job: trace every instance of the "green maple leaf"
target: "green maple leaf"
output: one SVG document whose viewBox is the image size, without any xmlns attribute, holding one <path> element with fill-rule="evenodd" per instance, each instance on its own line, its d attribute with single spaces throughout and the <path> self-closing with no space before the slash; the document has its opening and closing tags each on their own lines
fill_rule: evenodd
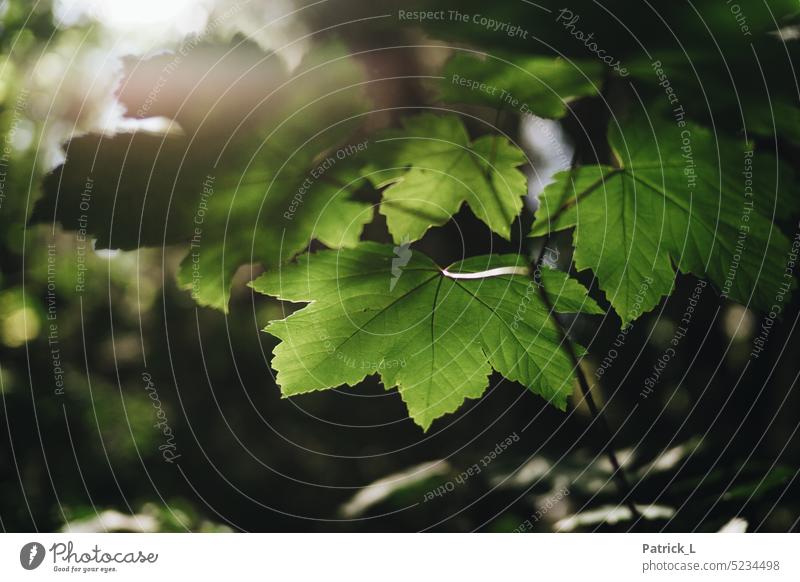
<svg viewBox="0 0 800 582">
<path fill-rule="evenodd" d="M 563 410 L 572 389 L 573 366 L 561 343 L 560 335 L 533 281 L 525 274 L 510 274 L 474 279 L 453 279 L 425 255 L 406 248 L 362 242 L 357 248 L 304 255 L 294 264 L 256 279 L 250 284 L 256 291 L 290 301 L 311 303 L 285 319 L 270 323 L 265 330 L 282 340 L 275 349 L 273 364 L 284 397 L 346 385 L 353 386 L 377 372 L 386 387 L 397 387 L 414 421 L 426 430 L 436 418 L 456 410 L 468 398 L 479 398 L 488 386 L 488 378 L 493 369 L 510 380 L 517 381 Z M 560 271 L 543 268 L 539 281 L 544 285 L 558 312 L 603 313 L 580 284 Z M 516 255 L 474 257 L 450 267 L 448 273 L 471 273 L 503 267 L 524 268 L 525 260 Z"/>
<path fill-rule="evenodd" d="M 403 129 L 384 131 L 377 140 L 379 147 L 371 162 L 379 169 L 369 177 L 377 187 L 385 187 L 380 213 L 386 216 L 389 231 L 397 243 L 418 240 L 431 226 L 441 226 L 450 220 L 464 202 L 468 203 L 473 213 L 492 230 L 506 239 L 510 239 L 510 226 L 522 209 L 522 197 L 527 193 L 527 180 L 519 168 L 526 160 L 524 153 L 502 136 L 494 135 L 471 140 L 464 125 L 457 117 L 424 114 L 406 118 Z"/>
<path fill-rule="evenodd" d="M 688 123 L 680 129 L 674 122 L 634 118 L 611 130 L 609 139 L 619 166 L 588 165 L 559 174 L 542 194 L 532 231 L 532 237 L 574 227 L 575 263 L 578 270 L 591 269 L 624 325 L 656 306 L 662 297 L 672 293 L 676 270 L 710 279 L 725 295 L 745 304 L 769 307 L 784 280 L 783 269 L 790 241 L 772 222 L 773 212 L 782 217 L 796 208 L 796 203 L 778 191 L 791 181 L 787 171 L 771 156 L 752 151 L 749 143 L 718 139 L 707 129 Z"/>
<path fill-rule="evenodd" d="M 447 62 L 443 74 L 444 78 L 439 85 L 444 101 L 476 104 L 523 114 L 535 114 L 543 117 L 562 118 L 568 111 L 568 104 L 575 99 L 598 94 L 602 83 L 603 67 L 601 63 L 540 56 L 524 56 L 512 53 L 504 54 L 481 55 L 458 53 Z"/>
</svg>

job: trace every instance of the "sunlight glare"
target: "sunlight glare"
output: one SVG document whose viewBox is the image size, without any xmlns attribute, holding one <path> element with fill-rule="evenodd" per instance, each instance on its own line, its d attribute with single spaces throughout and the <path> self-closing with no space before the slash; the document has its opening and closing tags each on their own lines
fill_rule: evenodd
<svg viewBox="0 0 800 582">
<path fill-rule="evenodd" d="M 171 30 L 184 34 L 200 31 L 205 25 L 209 11 L 209 0 L 56 0 L 55 12 L 62 24 L 70 25 L 86 17 L 93 19 L 106 27 L 121 32 L 146 33 Z"/>
</svg>

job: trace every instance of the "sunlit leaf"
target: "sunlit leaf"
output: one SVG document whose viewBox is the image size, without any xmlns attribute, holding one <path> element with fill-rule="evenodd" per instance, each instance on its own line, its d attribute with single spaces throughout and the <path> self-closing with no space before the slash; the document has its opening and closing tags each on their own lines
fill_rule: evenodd
<svg viewBox="0 0 800 582">
<path fill-rule="evenodd" d="M 538 394 L 562 410 L 572 390 L 573 367 L 551 315 L 527 275 L 508 275 L 476 279 L 455 279 L 448 276 L 426 256 L 416 251 L 402 258 L 390 246 L 364 242 L 355 249 L 304 255 L 296 264 L 264 275 L 251 284 L 257 291 L 290 301 L 311 303 L 285 319 L 270 323 L 266 331 L 282 340 L 274 352 L 273 367 L 278 371 L 277 380 L 285 397 L 346 385 L 353 386 L 377 372 L 387 388 L 397 387 L 414 421 L 426 430 L 437 417 L 457 410 L 466 399 L 479 398 L 488 386 L 488 376 L 494 370 Z M 541 279 L 559 312 L 602 313 L 581 285 L 563 273 L 545 268 Z M 473 257 L 448 268 L 453 273 L 470 273 L 501 267 L 524 266 L 524 259 L 515 255 Z"/>
<path fill-rule="evenodd" d="M 770 155 L 752 151 L 752 144 L 716 138 L 711 131 L 689 123 L 682 128 L 669 121 L 639 117 L 611 129 L 609 138 L 619 166 L 585 166 L 559 174 L 555 182 L 543 191 L 532 232 L 533 237 L 574 227 L 575 265 L 579 270 L 590 269 L 625 324 L 652 308 L 673 289 L 675 270 L 709 278 L 723 294 L 745 304 L 769 307 L 785 279 L 783 271 L 789 247 L 788 239 L 772 222 L 772 216 L 785 216 L 797 203 L 779 190 L 791 182 L 787 170 Z"/>
</svg>

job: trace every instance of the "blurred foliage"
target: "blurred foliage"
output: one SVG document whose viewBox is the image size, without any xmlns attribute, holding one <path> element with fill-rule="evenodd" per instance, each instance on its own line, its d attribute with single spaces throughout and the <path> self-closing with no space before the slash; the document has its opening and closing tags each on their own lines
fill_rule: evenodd
<svg viewBox="0 0 800 582">
<path fill-rule="evenodd" d="M 547 19 L 525 2 L 328 2 L 297 17 L 316 50 L 290 65 L 251 31 L 259 1 L 229 17 L 237 32 L 221 25 L 187 40 L 173 37 L 123 62 L 111 34 L 89 18 L 57 26 L 48 3 L 7 0 L 0 7 L 0 386 L 4 445 L 0 449 L 0 525 L 4 530 L 291 531 L 552 531 L 573 522 L 583 530 L 718 530 L 738 515 L 759 532 L 795 529 L 800 512 L 797 371 L 797 297 L 788 298 L 759 359 L 748 359 L 753 340 L 764 323 L 763 313 L 703 295 L 692 327 L 651 397 L 641 398 L 641 389 L 680 321 L 697 281 L 679 276 L 672 295 L 620 337 L 619 320 L 608 320 L 597 330 L 579 318 L 573 328 L 577 339 L 591 348 L 586 370 L 598 370 L 613 345 L 616 354 L 594 389 L 617 433 L 639 506 L 668 509 L 637 525 L 615 511 L 620 500 L 581 405 L 565 415 L 495 375 L 488 394 L 423 437 L 406 417 L 401 399 L 369 379 L 359 390 L 342 389 L 292 403 L 281 399 L 268 362 L 276 341 L 258 331 L 287 307 L 245 287 L 261 267 L 246 267 L 266 251 L 251 244 L 254 230 L 271 249 L 270 216 L 282 215 L 300 177 L 328 151 L 359 140 L 422 105 L 438 106 L 453 86 L 429 77 L 463 66 L 488 83 L 498 76 L 563 124 L 574 135 L 577 157 L 606 157 L 607 100 L 617 106 L 617 88 L 600 95 L 580 79 L 560 77 L 562 58 L 575 60 L 593 81 L 601 74 L 586 47 L 553 22 L 562 4 L 538 2 L 553 11 Z M 797 168 L 800 139 L 797 86 L 789 72 L 797 54 L 797 2 L 742 3 L 752 41 L 724 2 L 662 3 L 657 17 L 648 4 L 624 4 L 624 20 L 612 18 L 601 4 L 580 0 L 570 9 L 607 50 L 625 62 L 645 103 L 663 96 L 651 61 L 664 63 L 690 117 L 729 136 L 747 138 Z M 516 252 L 529 224 L 511 226 L 512 242 L 490 234 L 470 210 L 461 209 L 452 223 L 430 231 L 418 248 L 443 264 L 481 251 Z M 344 163 L 307 200 L 344 202 L 338 221 L 352 221 L 373 240 L 392 240 L 380 213 L 367 225 L 377 193 Z M 232 235 L 209 252 L 200 304 L 230 307 L 232 315 L 196 307 L 190 261 L 176 285 L 204 180 L 211 172 L 219 193 L 206 236 Z M 475 23 L 358 21 L 370 15 L 441 8 L 524 25 L 532 46 L 519 56 L 520 41 Z M 78 206 L 90 167 L 97 176 L 86 237 L 77 237 L 55 224 L 55 199 L 43 197 L 42 185 L 68 181 Z M 518 137 L 520 111 L 497 112 L 482 94 L 448 96 L 447 109 L 464 112 L 468 132 L 479 140 L 489 122 Z M 521 69 L 586 99 L 573 108 L 541 96 L 544 83 L 526 83 Z M 521 440 L 463 484 L 455 481 L 514 430 Z M 154 101 L 149 94 L 179 50 L 188 51 Z M 261 209 L 266 174 L 279 176 L 274 208 Z M 254 100 L 276 90 L 278 107 L 255 108 L 258 124 L 247 117 Z M 319 136 L 309 130 L 328 117 L 354 119 Z M 481 52 L 502 55 L 511 65 L 487 71 Z M 288 246 L 288 256 L 317 245 L 306 233 Z M 571 237 L 557 234 L 550 242 L 569 262 Z M 71 154 L 83 165 L 72 174 L 51 171 Z M 111 123 L 143 122 L 136 134 L 108 130 Z M 192 94 L 210 58 L 223 64 Z M 355 495 L 378 482 L 380 494 L 354 506 Z M 297 167 L 275 168 L 274 161 L 296 151 Z M 262 138 L 275 129 L 277 151 L 259 149 Z M 59 218 L 66 228 L 81 228 L 79 211 Z M 218 104 L 219 85 L 243 88 Z M 127 154 L 133 164 L 120 182 L 119 159 Z M 325 87 L 352 86 L 317 103 Z M 333 68 L 314 68 L 333 53 L 342 57 Z M 426 494 L 450 483 L 453 491 L 426 501 Z M 330 236 L 323 244 L 345 247 L 352 238 Z M 125 251 L 97 252 L 94 238 Z M 173 445 L 181 463 L 169 463 L 163 452 Z M 786 214 L 775 218 L 788 231 L 796 226 Z M 234 199 L 243 210 L 227 222 Z M 229 148 L 226 141 L 232 127 L 240 128 Z M 37 227 L 28 224 L 38 200 Z M 194 136 L 193 156 L 181 157 Z M 280 89 L 297 71 L 308 73 Z M 368 98 L 376 112 L 363 117 Z"/>
</svg>

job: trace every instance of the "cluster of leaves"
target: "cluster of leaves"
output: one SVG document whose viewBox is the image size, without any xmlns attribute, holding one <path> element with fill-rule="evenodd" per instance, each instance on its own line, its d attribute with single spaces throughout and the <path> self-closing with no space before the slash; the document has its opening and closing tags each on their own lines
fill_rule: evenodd
<svg viewBox="0 0 800 582">
<path fill-rule="evenodd" d="M 530 22 L 531 45 L 473 26 L 439 28 L 431 21 L 429 32 L 450 40 L 477 42 L 480 49 L 455 49 L 435 88 L 441 111 L 408 114 L 397 127 L 370 131 L 365 69 L 339 43 L 321 43 L 293 73 L 243 41 L 232 47 L 199 47 L 166 84 L 154 108 L 132 89 L 170 62 L 168 56 L 134 66 L 119 95 L 129 111 L 172 118 L 180 132 L 78 137 L 67 144 L 67 162 L 48 177 L 33 219 L 89 231 L 100 247 L 132 249 L 145 245 L 190 244 L 177 278 L 201 305 L 227 310 L 233 276 L 239 266 L 259 263 L 268 271 L 250 284 L 257 292 L 308 305 L 266 329 L 280 340 L 273 364 L 285 396 L 354 384 L 377 372 L 388 389 L 397 386 L 413 420 L 426 429 L 437 418 L 485 392 L 492 369 L 564 408 L 572 388 L 573 371 L 552 313 L 536 287 L 542 284 L 557 313 L 603 313 L 580 283 L 548 267 L 535 282 L 525 272 L 529 259 L 514 255 L 477 256 L 443 269 L 417 250 L 399 264 L 395 247 L 360 240 L 377 207 L 395 244 L 408 245 L 423 238 L 428 230 L 446 224 L 465 204 L 491 231 L 508 240 L 525 207 L 527 155 L 516 142 L 488 124 L 466 123 L 453 107 L 562 119 L 584 104 L 599 103 L 613 112 L 595 158 L 558 175 L 540 196 L 530 237 L 572 229 L 576 270 L 589 270 L 624 326 L 671 294 L 677 271 L 706 278 L 732 300 L 767 308 L 781 282 L 789 241 L 774 221 L 798 210 L 794 199 L 781 193 L 794 183 L 792 173 L 768 146 L 776 140 L 798 141 L 797 108 L 783 82 L 764 101 L 757 84 L 748 83 L 735 104 L 727 91 L 715 91 L 714 112 L 739 107 L 741 114 L 730 128 L 698 103 L 692 80 L 718 82 L 720 50 L 737 63 L 736 75 L 753 72 L 754 62 L 728 9 L 718 3 L 701 2 L 690 27 L 711 22 L 719 55 L 705 53 L 700 30 L 683 45 L 667 33 L 686 8 L 666 7 L 645 46 L 631 43 L 623 28 L 593 3 L 583 1 L 569 11 L 598 26 L 597 42 L 626 63 L 630 77 L 619 77 L 555 20 L 560 8 L 544 2 L 549 19 L 532 20 L 510 4 L 493 8 L 497 22 Z M 795 15 L 792 2 L 778 2 L 770 12 L 754 9 L 748 31 L 762 55 L 789 51 L 775 30 Z M 89 210 L 80 204 L 89 177 L 95 185 Z M 333 250 L 301 255 L 315 239 Z M 642 22 L 652 23 L 649 5 L 633 8 Z M 758 66 L 765 81 L 775 75 L 770 62 Z M 787 115 L 779 130 L 771 121 L 777 111 Z M 699 80 L 696 67 L 709 72 Z"/>
</svg>

